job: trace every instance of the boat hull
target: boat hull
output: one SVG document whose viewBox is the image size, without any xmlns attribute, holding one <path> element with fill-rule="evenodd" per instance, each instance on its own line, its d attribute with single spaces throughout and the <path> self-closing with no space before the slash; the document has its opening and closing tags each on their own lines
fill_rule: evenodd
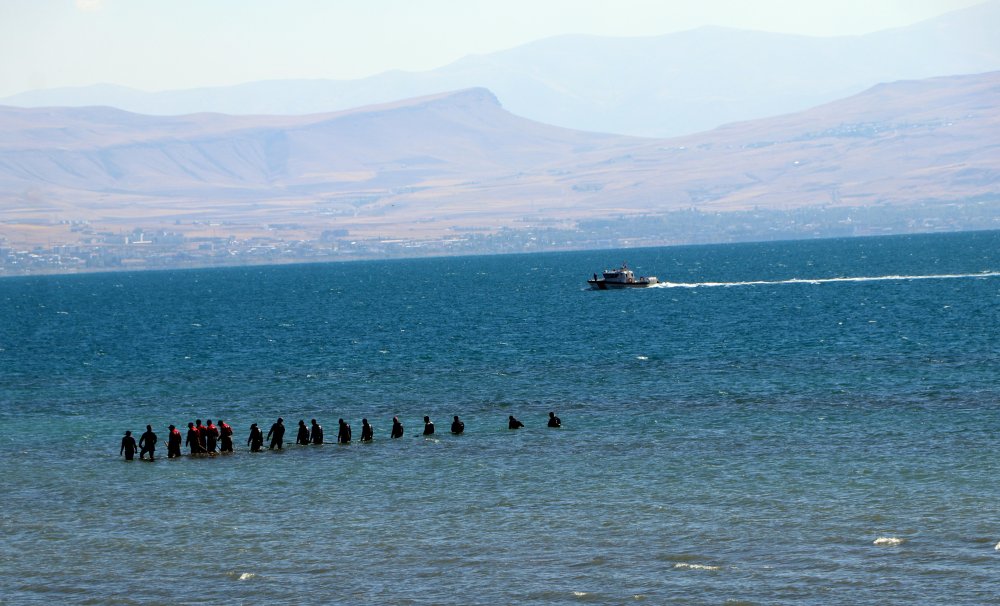
<svg viewBox="0 0 1000 606">
<path fill-rule="evenodd" d="M 626 288 L 645 288 L 655 284 L 651 282 L 641 282 L 623 283 L 609 282 L 600 279 L 598 280 L 587 280 L 592 289 L 599 290 L 628 289 Z"/>
</svg>

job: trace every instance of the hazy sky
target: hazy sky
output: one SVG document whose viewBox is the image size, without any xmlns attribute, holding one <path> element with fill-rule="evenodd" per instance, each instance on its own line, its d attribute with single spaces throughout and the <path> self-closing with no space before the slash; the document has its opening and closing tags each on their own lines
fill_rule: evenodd
<svg viewBox="0 0 1000 606">
<path fill-rule="evenodd" d="M 500 50 L 549 36 L 572 33 L 624 36 L 658 35 L 709 25 L 823 36 L 859 34 L 905 25 L 982 2 L 973 0 L 0 0 L 0 97 L 31 89 L 87 85 L 106 81 L 151 91 L 229 84 L 266 79 L 297 78 L 359 78 L 391 69 L 420 70 L 436 68 L 466 55 Z"/>
</svg>

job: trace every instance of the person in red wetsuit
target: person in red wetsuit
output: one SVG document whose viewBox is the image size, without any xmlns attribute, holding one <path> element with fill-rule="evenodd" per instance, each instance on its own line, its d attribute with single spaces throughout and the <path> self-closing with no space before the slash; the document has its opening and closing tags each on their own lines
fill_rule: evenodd
<svg viewBox="0 0 1000 606">
<path fill-rule="evenodd" d="M 198 441 L 200 448 L 201 453 L 207 452 L 207 429 L 202 423 L 202 419 L 196 419 L 196 423 L 195 427 L 198 432 Z"/>
<path fill-rule="evenodd" d="M 211 419 L 206 419 L 207 424 L 205 428 L 206 434 L 206 451 L 210 453 L 215 453 L 217 449 L 217 445 L 220 434 L 219 429 L 213 424 Z"/>
<path fill-rule="evenodd" d="M 168 429 L 169 429 L 167 451 L 168 458 L 176 458 L 181 456 L 181 452 L 182 438 L 181 433 L 175 426 L 171 424 Z"/>
<path fill-rule="evenodd" d="M 233 452 L 233 441 L 232 439 L 233 431 L 232 427 L 220 419 L 218 422 L 218 429 L 220 436 L 220 452 Z"/>
<path fill-rule="evenodd" d="M 201 445 L 201 438 L 199 428 L 193 423 L 188 422 L 188 430 L 185 445 L 190 447 L 190 454 L 195 455 L 202 454 L 204 450 Z"/>
<path fill-rule="evenodd" d="M 125 460 L 129 461 L 133 460 L 137 447 L 136 442 L 130 431 L 126 431 L 121 443 L 120 456 L 124 454 Z"/>
</svg>

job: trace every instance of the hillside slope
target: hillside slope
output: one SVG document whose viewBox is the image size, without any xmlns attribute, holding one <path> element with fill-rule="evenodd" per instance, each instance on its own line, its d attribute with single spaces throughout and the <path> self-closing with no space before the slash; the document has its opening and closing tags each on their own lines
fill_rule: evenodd
<svg viewBox="0 0 1000 606">
<path fill-rule="evenodd" d="M 21 226 L 63 220 L 126 228 L 165 226 L 194 221 L 225 223 L 238 230 L 269 224 L 299 223 L 301 237 L 310 238 L 328 229 L 364 236 L 430 237 L 471 228 L 490 230 L 692 209 L 715 212 L 955 203 L 997 196 L 1000 180 L 1000 71 L 987 74 L 882 84 L 856 96 L 796 114 L 728 125 L 702 134 L 667 140 L 633 138 L 568 130 L 523 119 L 504 110 L 488 90 L 474 89 L 331 114 L 300 116 L 230 116 L 203 114 L 170 118 L 142 116 L 104 108 L 0 109 L 0 213 L 4 218 L 3 235 L 14 241 Z"/>
</svg>

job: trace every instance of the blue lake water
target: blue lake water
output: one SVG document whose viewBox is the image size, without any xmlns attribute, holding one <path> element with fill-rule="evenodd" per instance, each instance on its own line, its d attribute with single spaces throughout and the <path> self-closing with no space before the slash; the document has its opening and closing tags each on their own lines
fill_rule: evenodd
<svg viewBox="0 0 1000 606">
<path fill-rule="evenodd" d="M 546 254 L 0 279 L 0 453 L 4 483 L 0 523 L 0 603 L 141 603 L 622 604 L 985 604 L 1000 601 L 1000 482 L 1000 232 Z M 236 429 L 237 452 L 229 457 L 165 459 L 166 425 L 222 417 Z M 294 446 L 294 425 L 315 417 L 335 439 L 338 417 L 350 421 L 357 439 L 364 416 L 376 427 L 372 444 Z M 618 291 L 588 291 L 586 278 L 626 259 L 637 274 L 659 276 L 660 287 Z M 156 463 L 124 462 L 117 453 L 125 429 L 139 435 L 151 423 L 161 439 Z M 266 428 L 280 415 L 289 427 L 284 451 L 250 454 L 244 445 L 251 422 Z M 394 414 L 407 426 L 404 439 L 388 439 Z M 425 414 L 438 425 L 434 439 L 419 436 Z M 467 423 L 462 437 L 447 432 L 453 414 Z M 544 427 L 549 410 L 563 418 L 561 430 Z M 526 423 L 521 431 L 506 430 L 508 414 Z"/>
</svg>

